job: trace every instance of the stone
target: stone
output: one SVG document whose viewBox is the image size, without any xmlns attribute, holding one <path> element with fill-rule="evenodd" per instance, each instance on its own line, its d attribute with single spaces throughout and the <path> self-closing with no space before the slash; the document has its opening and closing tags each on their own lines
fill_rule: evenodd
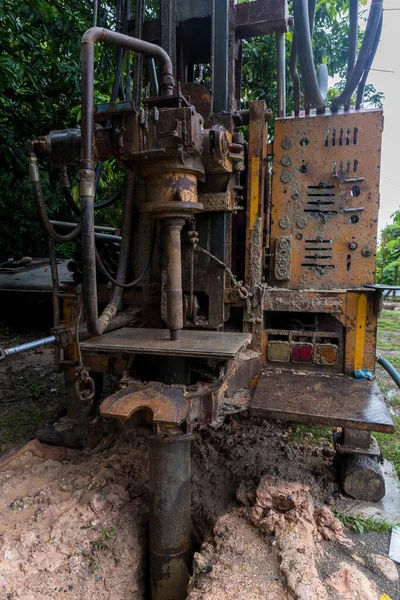
<svg viewBox="0 0 400 600">
<path fill-rule="evenodd" d="M 373 565 L 375 567 L 390 581 L 394 582 L 399 580 L 399 575 L 396 564 L 388 557 L 382 555 L 376 554 L 371 554 L 370 558 Z"/>
<path fill-rule="evenodd" d="M 375 600 L 379 597 L 378 592 L 374 583 L 368 580 L 366 576 L 360 571 L 356 567 L 352 566 L 347 563 L 341 563 L 340 569 L 331 576 L 327 581 L 327 585 L 336 593 L 340 594 L 340 600 L 353 600 L 357 597 L 357 600 Z"/>
</svg>

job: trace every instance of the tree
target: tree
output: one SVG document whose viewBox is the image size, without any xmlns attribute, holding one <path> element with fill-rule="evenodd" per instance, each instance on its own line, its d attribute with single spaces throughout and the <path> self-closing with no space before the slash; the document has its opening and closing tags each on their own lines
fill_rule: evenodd
<svg viewBox="0 0 400 600">
<path fill-rule="evenodd" d="M 381 233 L 381 238 L 377 258 L 377 278 L 378 282 L 390 285 L 394 284 L 394 277 L 395 267 L 400 268 L 400 210 L 392 214 L 393 223 L 384 227 Z"/>
</svg>

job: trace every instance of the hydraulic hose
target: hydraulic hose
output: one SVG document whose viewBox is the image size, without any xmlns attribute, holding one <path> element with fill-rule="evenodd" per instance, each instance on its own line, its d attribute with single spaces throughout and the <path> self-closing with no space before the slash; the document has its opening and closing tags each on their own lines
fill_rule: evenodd
<svg viewBox="0 0 400 600">
<path fill-rule="evenodd" d="M 33 192 L 36 202 L 41 222 L 44 230 L 51 239 L 58 243 L 64 243 L 73 241 L 77 238 L 81 231 L 81 224 L 77 224 L 75 228 L 70 233 L 63 235 L 57 234 L 48 217 L 43 195 L 40 179 L 40 173 L 38 165 L 38 160 L 32 149 L 28 156 L 28 160 L 29 174 Z"/>
<path fill-rule="evenodd" d="M 331 108 L 332 112 L 338 111 L 341 105 L 346 104 L 350 101 L 353 93 L 360 81 L 366 69 L 376 38 L 377 30 L 379 29 L 383 11 L 383 4 L 382 0 L 372 0 L 369 16 L 361 48 L 355 65 L 351 73 L 346 82 L 345 87 L 341 94 L 333 98 Z"/>
<path fill-rule="evenodd" d="M 137 286 L 146 274 L 151 263 L 152 258 L 154 251 L 156 239 L 157 225 L 154 221 L 151 243 L 150 244 L 150 249 L 144 266 L 139 276 L 134 280 L 128 283 L 123 283 L 119 282 L 110 275 L 107 270 L 96 248 L 96 259 L 97 265 L 100 271 L 108 280 L 108 281 L 116 286 L 123 288 L 131 288 Z"/>
<path fill-rule="evenodd" d="M 328 85 L 328 75 L 327 66 L 324 64 L 319 65 L 316 73 L 313 58 L 312 41 L 310 23 L 310 16 L 308 0 L 294 0 L 293 4 L 296 40 L 296 48 L 298 55 L 305 95 L 310 105 L 322 111 L 325 107 Z"/>
<path fill-rule="evenodd" d="M 363 104 L 365 88 L 370 69 L 372 65 L 379 44 L 382 31 L 383 21 L 383 11 L 376 33 L 373 45 L 366 65 L 364 71 L 363 75 L 357 89 L 356 105 L 356 109 L 360 109 Z"/>
<path fill-rule="evenodd" d="M 62 189 L 64 197 L 69 207 L 75 215 L 80 217 L 81 211 L 73 199 L 69 184 L 67 186 L 63 186 Z M 94 205 L 94 211 L 96 211 L 108 207 L 112 205 L 121 197 L 122 193 L 122 189 L 119 189 L 109 198 L 105 201 L 101 203 Z"/>
<path fill-rule="evenodd" d="M 383 367 L 392 378 L 398 387 L 400 388 L 400 374 L 389 361 L 379 354 L 376 357 L 377 362 Z"/>
<path fill-rule="evenodd" d="M 87 317 L 87 326 L 89 333 L 102 334 L 116 315 L 123 293 L 123 289 L 120 284 L 124 283 L 126 278 L 130 252 L 132 228 L 134 199 L 135 183 L 136 179 L 135 172 L 130 171 L 127 175 L 126 184 L 123 195 L 122 218 L 122 237 L 120 254 L 115 283 L 117 284 L 114 288 L 109 302 L 99 318 L 97 318 L 98 311 L 97 302 L 97 293 L 96 272 L 94 272 L 94 288 L 96 291 L 96 305 L 89 308 L 86 303 Z M 94 249 L 95 254 L 98 252 Z"/>
<path fill-rule="evenodd" d="M 355 64 L 356 60 L 356 56 L 358 37 L 358 0 L 350 0 L 349 5 L 349 45 L 348 58 L 347 75 L 347 79 L 349 79 Z M 347 102 L 344 107 L 345 111 L 348 111 L 350 108 L 350 104 L 351 103 Z"/>
<path fill-rule="evenodd" d="M 94 46 L 96 42 L 101 42 L 143 54 L 161 60 L 161 92 L 163 96 L 172 96 L 175 83 L 172 72 L 172 63 L 170 57 L 160 46 L 105 29 L 96 27 L 89 29 L 82 37 L 82 119 L 81 142 L 80 181 L 80 192 L 82 219 L 83 277 L 84 298 L 87 314 L 87 324 L 89 332 L 96 335 L 101 335 L 116 312 L 123 290 L 120 286 L 115 286 L 110 302 L 99 319 L 98 312 L 96 270 L 96 256 L 94 226 L 95 173 L 93 169 L 94 105 Z M 129 251 L 133 204 L 133 199 L 128 195 L 130 202 L 126 204 L 130 216 L 124 213 L 122 228 L 122 241 L 120 258 L 116 280 L 120 283 L 124 282 L 126 274 Z M 135 174 L 129 173 L 128 180 L 132 180 Z"/>
</svg>

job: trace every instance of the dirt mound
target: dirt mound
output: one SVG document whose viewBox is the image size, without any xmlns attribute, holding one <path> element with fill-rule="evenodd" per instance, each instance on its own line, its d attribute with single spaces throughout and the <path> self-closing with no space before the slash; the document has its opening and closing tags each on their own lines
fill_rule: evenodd
<svg viewBox="0 0 400 600">
<path fill-rule="evenodd" d="M 61 461 L 39 459 L 30 451 L 18 457 L 0 470 L 0 597 L 9 599 L 42 600 L 53 598 L 75 600 L 86 598 L 125 600 L 129 591 L 129 598 L 144 599 L 144 574 L 147 539 L 147 504 L 138 494 L 146 494 L 146 463 L 147 445 L 141 437 L 131 440 L 108 440 L 93 453 L 69 453 L 68 458 Z"/>
<path fill-rule="evenodd" d="M 281 482 L 267 477 L 261 480 L 256 492 L 253 507 L 237 508 L 219 518 L 215 524 L 213 543 L 208 542 L 203 545 L 200 553 L 196 553 L 194 559 L 194 575 L 188 600 L 238 600 L 266 598 L 270 600 L 378 600 L 379 596 L 375 585 L 354 564 L 333 562 L 326 541 L 350 548 L 354 545 L 344 534 L 343 525 L 325 505 L 316 509 L 308 487 L 301 484 Z M 237 495 L 248 505 L 249 498 L 242 485 Z M 327 578 L 320 575 L 329 567 L 331 573 L 337 566 L 337 571 Z"/>
</svg>

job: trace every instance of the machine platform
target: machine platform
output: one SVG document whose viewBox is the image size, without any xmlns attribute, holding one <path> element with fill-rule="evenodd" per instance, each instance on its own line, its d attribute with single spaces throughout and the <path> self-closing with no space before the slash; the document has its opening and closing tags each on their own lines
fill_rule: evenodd
<svg viewBox="0 0 400 600">
<path fill-rule="evenodd" d="M 122 328 L 82 343 L 81 347 L 84 353 L 96 353 L 117 354 L 121 353 L 150 354 L 191 357 L 231 359 L 235 358 L 238 353 L 251 342 L 251 334 L 232 332 L 222 332 L 198 330 L 181 330 L 179 340 L 171 341 L 169 330 L 165 329 Z"/>
<path fill-rule="evenodd" d="M 394 433 L 394 425 L 383 397 L 375 381 L 359 380 L 344 377 L 324 376 L 309 374 L 296 374 L 285 372 L 266 372 L 261 376 L 250 405 L 251 414 L 264 417 L 303 423 L 316 424 L 390 433 Z"/>
</svg>

